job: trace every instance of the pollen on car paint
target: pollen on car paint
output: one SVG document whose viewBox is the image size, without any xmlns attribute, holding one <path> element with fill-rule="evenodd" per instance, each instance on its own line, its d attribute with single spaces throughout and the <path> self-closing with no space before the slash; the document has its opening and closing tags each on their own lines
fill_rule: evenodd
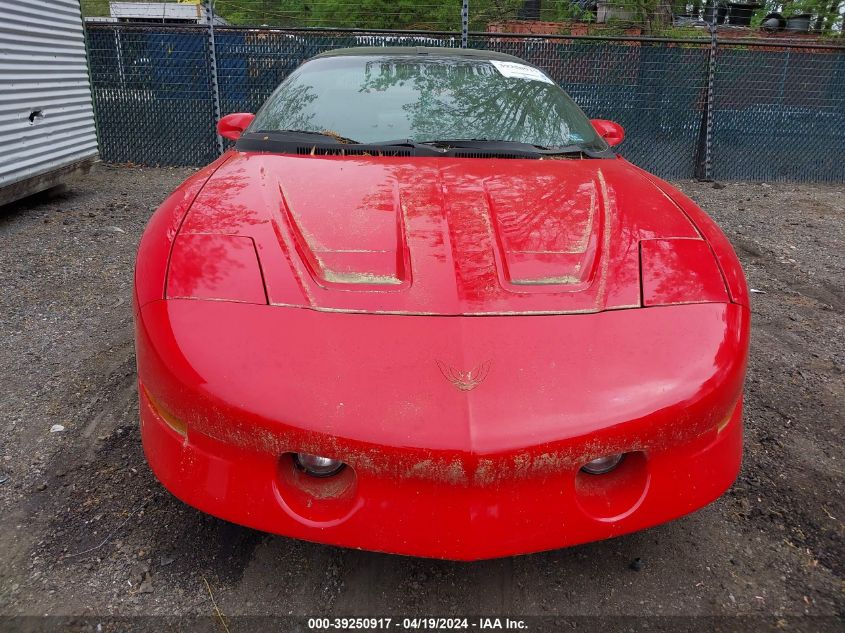
<svg viewBox="0 0 845 633">
<path fill-rule="evenodd" d="M 402 284 L 402 280 L 392 276 L 384 275 L 377 275 L 372 273 L 360 272 L 338 272 L 323 267 L 323 278 L 327 281 L 335 283 L 361 284 L 384 285 L 398 285 Z"/>
</svg>

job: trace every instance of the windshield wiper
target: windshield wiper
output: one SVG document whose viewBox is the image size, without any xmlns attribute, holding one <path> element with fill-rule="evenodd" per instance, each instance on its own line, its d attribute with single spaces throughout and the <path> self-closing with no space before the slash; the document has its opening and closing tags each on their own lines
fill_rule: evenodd
<svg viewBox="0 0 845 633">
<path fill-rule="evenodd" d="M 569 155 L 583 155 L 589 157 L 602 157 L 604 153 L 592 150 L 576 144 L 565 146 L 547 146 L 523 142 L 489 139 L 465 139 L 438 139 L 418 142 L 422 145 L 426 145 L 447 149 L 476 149 L 497 152 L 521 152 L 534 153 L 546 156 Z"/>
<path fill-rule="evenodd" d="M 429 151 L 435 151 L 444 153 L 448 151 L 448 148 L 438 146 L 430 143 L 421 142 L 417 142 L 412 139 L 398 139 L 394 140 L 381 141 L 370 143 L 366 143 L 366 145 L 376 147 L 401 147 L 415 149 L 421 149 Z"/>
<path fill-rule="evenodd" d="M 255 133 L 265 134 L 283 135 L 292 139 L 290 140 L 307 142 L 315 137 L 319 137 L 323 140 L 334 141 L 339 144 L 360 144 L 358 141 L 342 136 L 330 130 L 318 131 L 286 129 L 282 130 L 259 130 Z"/>
<path fill-rule="evenodd" d="M 258 144 L 257 151 L 266 151 L 265 142 L 274 141 L 284 144 L 297 144 L 326 143 L 334 145 L 355 146 L 368 150 L 372 148 L 375 152 L 380 148 L 408 148 L 414 155 L 431 156 L 447 156 L 457 150 L 477 150 L 485 154 L 504 154 L 537 158 L 563 156 L 595 158 L 604 158 L 614 156 L 610 151 L 598 151 L 578 145 L 558 146 L 547 146 L 516 141 L 488 139 L 459 138 L 453 139 L 438 139 L 419 141 L 410 138 L 370 142 L 362 142 L 342 136 L 330 130 L 319 131 L 286 129 L 282 130 L 256 130 L 240 140 L 241 144 Z M 271 135 L 261 139 L 254 137 L 262 134 Z"/>
</svg>

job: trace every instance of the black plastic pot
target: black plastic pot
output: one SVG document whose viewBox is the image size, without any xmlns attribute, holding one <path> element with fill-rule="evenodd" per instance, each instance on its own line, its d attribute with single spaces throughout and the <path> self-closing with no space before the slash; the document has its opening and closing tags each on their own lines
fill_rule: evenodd
<svg viewBox="0 0 845 633">
<path fill-rule="evenodd" d="M 717 4 L 711 1 L 707 5 L 704 10 L 703 20 L 711 24 L 724 24 L 727 12 L 727 6 L 721 3 Z"/>
<path fill-rule="evenodd" d="M 786 26 L 786 19 L 780 14 L 775 12 L 766 15 L 761 22 L 761 29 L 770 32 L 775 32 L 783 30 Z"/>
<path fill-rule="evenodd" d="M 791 32 L 800 33 L 805 33 L 809 32 L 812 18 L 812 14 L 797 14 L 788 17 L 786 20 L 786 30 Z"/>
<path fill-rule="evenodd" d="M 749 26 L 754 12 L 763 5 L 757 4 L 733 2 L 728 2 L 728 24 L 736 26 Z"/>
</svg>

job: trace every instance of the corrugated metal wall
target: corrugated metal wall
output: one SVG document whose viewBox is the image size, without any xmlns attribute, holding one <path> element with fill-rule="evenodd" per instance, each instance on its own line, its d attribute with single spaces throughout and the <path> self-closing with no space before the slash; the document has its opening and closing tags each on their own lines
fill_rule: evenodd
<svg viewBox="0 0 845 633">
<path fill-rule="evenodd" d="M 96 155 L 97 141 L 79 0 L 0 0 L 0 187 L 51 171 Z"/>
</svg>

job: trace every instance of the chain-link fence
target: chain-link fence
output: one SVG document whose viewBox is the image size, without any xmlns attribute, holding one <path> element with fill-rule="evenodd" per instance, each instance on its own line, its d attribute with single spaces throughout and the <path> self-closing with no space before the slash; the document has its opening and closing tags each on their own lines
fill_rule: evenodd
<svg viewBox="0 0 845 633">
<path fill-rule="evenodd" d="M 714 158 L 712 176 L 718 179 L 825 181 L 845 181 L 845 48 L 767 47 L 727 44 L 719 47 L 714 87 L 712 153 Z"/>
<path fill-rule="evenodd" d="M 567 91 L 591 118 L 614 119 L 626 128 L 626 138 L 619 150 L 627 159 L 661 176 L 674 178 L 705 177 L 740 180 L 845 181 L 845 48 L 821 43 L 719 41 L 710 30 L 707 37 L 682 38 L 617 35 L 544 35 L 512 33 L 468 32 L 468 46 L 514 54 L 543 69 Z M 213 31 L 206 25 L 87 24 L 91 72 L 102 155 L 105 161 L 165 165 L 201 165 L 213 159 L 220 151 L 214 131 L 216 112 L 255 111 L 272 91 L 298 64 L 320 52 L 340 47 L 403 45 L 461 47 L 461 32 L 395 32 L 214 26 Z"/>
<path fill-rule="evenodd" d="M 216 157 L 216 136 L 207 31 L 203 28 L 163 27 L 87 27 L 88 54 L 101 156 L 105 161 L 121 163 L 128 162 L 151 165 L 197 165 L 209 162 Z"/>
</svg>

